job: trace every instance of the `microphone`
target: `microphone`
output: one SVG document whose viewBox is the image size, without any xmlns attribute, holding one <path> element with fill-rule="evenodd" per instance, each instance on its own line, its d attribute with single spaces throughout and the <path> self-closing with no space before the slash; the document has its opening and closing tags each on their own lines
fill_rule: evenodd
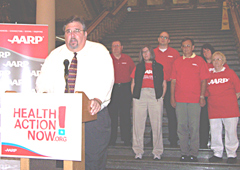
<svg viewBox="0 0 240 170">
<path fill-rule="evenodd" d="M 66 84 L 67 93 L 69 93 L 68 79 L 69 69 L 68 68 L 69 64 L 69 60 L 67 59 L 65 59 L 63 63 L 65 67 L 64 72 L 64 76 Z"/>
<path fill-rule="evenodd" d="M 68 67 L 69 65 L 69 60 L 67 59 L 65 59 L 63 63 L 65 67 L 64 76 L 67 76 L 69 73 Z"/>
</svg>

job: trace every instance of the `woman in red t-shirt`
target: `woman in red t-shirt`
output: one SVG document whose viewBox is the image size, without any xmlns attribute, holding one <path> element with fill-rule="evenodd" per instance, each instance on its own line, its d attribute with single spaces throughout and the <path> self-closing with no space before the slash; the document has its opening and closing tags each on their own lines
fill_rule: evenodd
<svg viewBox="0 0 240 170">
<path fill-rule="evenodd" d="M 199 140 L 200 148 L 204 149 L 208 148 L 209 132 L 210 128 L 208 114 L 208 106 L 207 97 L 205 97 L 206 104 L 205 106 L 201 108 L 200 121 L 199 133 L 199 137 L 200 141 Z M 215 51 L 214 47 L 210 44 L 207 43 L 203 45 L 201 49 L 201 56 L 206 62 L 208 66 L 209 70 L 209 72 L 211 72 L 210 70 L 214 68 L 212 64 L 212 60 L 211 59 L 212 55 Z"/>
<path fill-rule="evenodd" d="M 151 46 L 147 45 L 140 49 L 139 59 L 140 61 L 133 71 L 131 75 L 132 79 L 132 83 L 131 87 L 133 95 L 133 144 L 132 148 L 135 153 L 135 159 L 141 159 L 144 152 L 143 148 L 144 146 L 144 137 L 145 125 L 148 112 L 150 120 L 153 136 L 153 159 L 160 160 L 163 152 L 162 127 L 163 105 L 163 98 L 165 94 L 166 90 L 166 81 L 164 78 L 163 66 L 155 61 L 155 55 Z"/>
<path fill-rule="evenodd" d="M 239 143 L 237 133 L 238 117 L 240 116 L 238 104 L 237 100 L 240 95 L 240 82 L 239 78 L 234 71 L 229 68 L 225 68 L 226 59 L 225 55 L 220 52 L 215 52 L 212 56 L 212 61 L 214 68 L 208 81 L 207 91 L 208 95 L 208 112 L 210 121 L 211 137 L 211 148 L 215 154 L 210 158 L 209 157 L 209 162 L 221 162 L 222 160 L 224 146 L 222 140 L 222 130 L 224 124 L 225 134 L 225 147 L 228 159 L 227 163 L 237 163 L 237 156 L 236 151 L 238 148 Z"/>
</svg>

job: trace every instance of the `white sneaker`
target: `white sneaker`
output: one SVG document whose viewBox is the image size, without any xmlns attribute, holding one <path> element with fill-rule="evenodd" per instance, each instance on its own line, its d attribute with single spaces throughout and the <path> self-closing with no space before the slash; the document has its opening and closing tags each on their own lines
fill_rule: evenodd
<svg viewBox="0 0 240 170">
<path fill-rule="evenodd" d="M 139 153 L 135 155 L 135 159 L 142 159 L 142 155 L 143 154 Z"/>
<path fill-rule="evenodd" d="M 161 156 L 159 155 L 154 155 L 153 159 L 156 160 L 160 160 L 161 158 Z"/>
</svg>

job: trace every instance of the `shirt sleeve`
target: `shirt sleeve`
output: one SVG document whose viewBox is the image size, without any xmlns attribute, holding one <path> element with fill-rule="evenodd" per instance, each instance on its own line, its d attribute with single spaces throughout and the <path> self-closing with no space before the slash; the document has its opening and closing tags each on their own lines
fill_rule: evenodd
<svg viewBox="0 0 240 170">
<path fill-rule="evenodd" d="M 200 70 L 200 79 L 202 80 L 210 78 L 210 74 L 207 63 L 201 58 L 201 62 L 202 62 Z"/>
<path fill-rule="evenodd" d="M 134 71 L 135 65 L 132 59 L 130 57 L 130 62 L 129 60 L 130 66 L 130 73 L 132 73 L 133 69 Z"/>
<path fill-rule="evenodd" d="M 132 72 L 130 77 L 133 79 L 135 78 L 135 74 L 136 68 L 135 66 Z"/>
<path fill-rule="evenodd" d="M 235 90 L 235 92 L 238 93 L 240 92 L 240 80 L 236 73 L 232 70 L 232 74 L 231 72 L 232 76 L 231 75 L 232 79 L 231 77 Z"/>
<path fill-rule="evenodd" d="M 176 59 L 173 64 L 173 66 L 170 79 L 176 79 Z"/>
</svg>

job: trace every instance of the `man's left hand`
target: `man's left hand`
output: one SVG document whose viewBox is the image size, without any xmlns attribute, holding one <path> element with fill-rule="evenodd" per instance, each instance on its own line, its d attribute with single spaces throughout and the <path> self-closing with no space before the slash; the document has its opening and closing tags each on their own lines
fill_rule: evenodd
<svg viewBox="0 0 240 170">
<path fill-rule="evenodd" d="M 91 115 L 95 115 L 96 114 L 101 110 L 101 106 L 99 102 L 100 101 L 95 100 L 97 99 L 94 99 L 90 100 L 90 105 L 91 111 L 90 109 Z"/>
</svg>

